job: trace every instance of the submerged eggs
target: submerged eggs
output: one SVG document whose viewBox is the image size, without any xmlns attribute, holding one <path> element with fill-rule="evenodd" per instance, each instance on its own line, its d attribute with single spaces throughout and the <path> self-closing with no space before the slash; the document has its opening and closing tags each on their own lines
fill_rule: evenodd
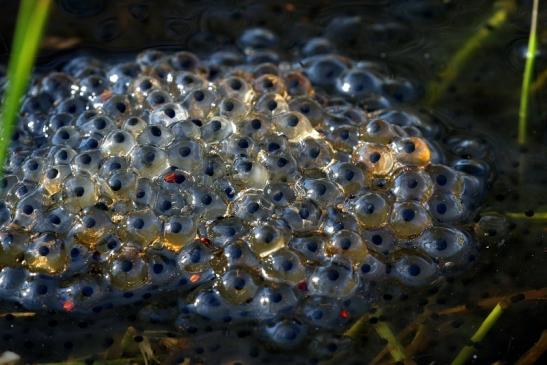
<svg viewBox="0 0 547 365">
<path fill-rule="evenodd" d="M 216 57 L 200 59 L 187 51 L 168 55 L 158 51 L 144 51 L 134 61 L 111 66 L 86 57 L 73 60 L 62 71 L 36 78 L 25 103 L 0 186 L 0 297 L 32 309 L 88 311 L 138 300 L 143 295 L 176 290 L 184 309 L 215 320 L 280 319 L 264 328 L 263 335 L 279 346 L 289 348 L 302 337 L 307 325 L 335 328 L 354 310 L 349 299 L 373 301 L 373 287 L 393 285 L 412 287 L 429 285 L 444 275 L 465 270 L 476 257 L 478 248 L 465 227 L 483 193 L 491 171 L 486 161 L 459 159 L 452 145 L 443 150 L 442 129 L 430 116 L 410 111 L 383 91 L 392 80 L 371 63 L 359 63 L 334 54 L 311 55 L 296 63 L 256 64 Z M 278 39 L 270 32 L 258 29 L 245 32 L 240 42 L 249 49 L 273 47 Z M 81 78 L 79 72 L 92 64 L 97 74 Z M 51 101 L 44 106 L 30 107 L 38 95 Z M 383 98 L 379 109 L 369 100 Z"/>
</svg>

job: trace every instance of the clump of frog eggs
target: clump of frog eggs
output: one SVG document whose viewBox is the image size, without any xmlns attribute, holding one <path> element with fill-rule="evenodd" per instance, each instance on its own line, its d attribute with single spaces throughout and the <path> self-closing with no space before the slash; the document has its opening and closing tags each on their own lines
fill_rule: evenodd
<svg viewBox="0 0 547 365">
<path fill-rule="evenodd" d="M 218 321 L 263 320 L 265 335 L 281 347 L 295 343 L 311 328 L 339 328 L 369 308 L 375 288 L 390 286 L 416 287 L 430 285 L 444 275 L 464 271 L 476 257 L 476 244 L 464 228 L 482 196 L 490 173 L 485 161 L 458 157 L 469 148 L 479 149 L 475 141 L 454 136 L 438 143 L 439 126 L 428 115 L 412 112 L 398 105 L 413 88 L 408 82 L 391 79 L 377 63 L 355 61 L 330 53 L 325 40 L 313 39 L 303 48 L 304 57 L 295 63 L 280 62 L 268 46 L 274 46 L 276 37 L 265 29 L 251 29 L 240 38 L 245 52 L 220 51 L 203 60 L 188 52 L 168 54 L 154 50 L 144 51 L 132 62 L 110 65 L 85 57 L 73 59 L 62 70 L 35 80 L 26 98 L 0 186 L 0 299 L 18 302 L 27 308 L 90 313 L 173 290 L 180 299 L 180 327 L 192 326 L 191 313 Z"/>
</svg>

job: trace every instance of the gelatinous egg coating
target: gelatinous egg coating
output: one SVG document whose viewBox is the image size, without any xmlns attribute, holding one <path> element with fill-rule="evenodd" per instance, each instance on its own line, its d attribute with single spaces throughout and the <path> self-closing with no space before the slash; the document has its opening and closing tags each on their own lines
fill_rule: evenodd
<svg viewBox="0 0 547 365">
<path fill-rule="evenodd" d="M 87 58 L 74 58 L 60 71 L 36 78 L 25 100 L 0 187 L 0 297 L 34 309 L 92 312 L 170 291 L 177 294 L 182 309 L 216 320 L 286 318 L 267 328 L 264 334 L 283 347 L 305 333 L 300 320 L 314 326 L 334 326 L 374 300 L 374 286 L 427 286 L 445 275 L 465 270 L 476 257 L 477 246 L 464 226 L 478 205 L 490 175 L 489 165 L 482 160 L 460 159 L 467 139 L 445 139 L 443 127 L 430 114 L 413 112 L 392 93 L 397 84 L 380 65 L 313 51 L 313 42 L 304 47 L 304 57 L 290 63 L 250 56 L 263 51 L 263 42 L 277 38 L 265 29 L 253 29 L 242 35 L 241 42 L 252 62 L 226 51 L 200 59 L 190 52 L 164 53 L 152 49 L 139 54 L 134 61 L 114 65 Z"/>
</svg>

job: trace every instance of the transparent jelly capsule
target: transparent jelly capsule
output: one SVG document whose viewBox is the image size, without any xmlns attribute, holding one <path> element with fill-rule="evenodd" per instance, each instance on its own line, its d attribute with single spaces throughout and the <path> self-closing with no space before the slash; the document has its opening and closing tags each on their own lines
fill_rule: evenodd
<svg viewBox="0 0 547 365">
<path fill-rule="evenodd" d="M 63 282 L 56 291 L 56 295 L 60 303 L 71 302 L 75 311 L 82 311 L 89 310 L 107 296 L 107 285 L 103 279 L 87 275 L 82 277 L 71 279 L 67 282 Z"/>
<path fill-rule="evenodd" d="M 291 97 L 308 96 L 313 96 L 314 90 L 308 78 L 298 71 L 289 71 L 283 75 L 283 79 L 286 86 L 287 92 Z"/>
<path fill-rule="evenodd" d="M 80 152 L 87 151 L 97 149 L 102 142 L 103 138 L 103 136 L 98 133 L 91 133 L 90 135 L 84 136 L 80 142 L 79 146 L 77 148 Z"/>
<path fill-rule="evenodd" d="M 140 135 L 138 136 L 137 141 L 140 145 L 151 145 L 163 148 L 171 143 L 175 139 L 171 131 L 171 130 L 161 125 L 153 125 L 144 129 Z"/>
<path fill-rule="evenodd" d="M 125 229 L 130 239 L 140 243 L 145 246 L 159 239 L 159 235 L 162 229 L 161 222 L 155 214 L 150 210 L 134 211 L 126 218 Z"/>
<path fill-rule="evenodd" d="M 172 251 L 178 251 L 183 247 L 195 239 L 197 232 L 197 222 L 195 217 L 190 215 L 173 215 L 166 220 L 163 227 L 162 245 Z"/>
<path fill-rule="evenodd" d="M 343 73 L 336 81 L 336 88 L 338 92 L 351 98 L 358 99 L 363 98 L 371 94 L 378 94 L 381 89 L 383 82 L 382 78 L 371 70 L 357 69 L 352 69 Z"/>
<path fill-rule="evenodd" d="M 463 220 L 470 212 L 466 211 L 465 207 L 462 203 L 461 199 L 452 194 L 436 194 L 428 201 L 428 205 L 431 216 L 438 222 L 455 222 Z"/>
<path fill-rule="evenodd" d="M 377 176 L 385 176 L 390 174 L 394 167 L 394 159 L 393 154 L 389 147 L 379 144 L 363 143 L 356 147 L 353 156 L 354 160 L 361 163 L 365 166 L 367 171 Z"/>
<path fill-rule="evenodd" d="M 349 259 L 354 264 L 359 264 L 368 253 L 367 247 L 360 236 L 356 232 L 348 230 L 340 230 L 333 234 L 325 246 L 325 251 L 328 256 L 340 255 Z"/>
<path fill-rule="evenodd" d="M 337 162 L 338 163 L 331 164 L 328 168 L 327 173 L 330 179 L 338 184 L 343 190 L 346 195 L 354 194 L 361 190 L 365 186 L 366 182 L 366 177 L 361 168 L 351 163 Z"/>
<path fill-rule="evenodd" d="M 254 254 L 250 249 L 246 242 L 238 240 L 228 242 L 225 246 L 223 250 L 223 255 L 225 259 L 225 263 L 223 269 L 233 268 L 238 267 L 247 267 L 255 269 L 260 265 L 260 262 Z"/>
<path fill-rule="evenodd" d="M 349 202 L 351 211 L 353 212 L 363 227 L 367 229 L 379 228 L 385 224 L 392 208 L 387 200 L 381 194 L 370 192 L 356 197 L 356 198 Z"/>
<path fill-rule="evenodd" d="M 302 318 L 308 323 L 318 328 L 335 328 L 339 326 L 340 320 L 339 315 L 341 308 L 341 302 L 330 297 L 324 296 L 312 295 L 304 300 L 300 309 L 302 313 Z"/>
<path fill-rule="evenodd" d="M 14 188 L 14 186 L 18 184 L 19 180 L 19 179 L 16 175 L 4 174 L 0 180 L 0 196 L 1 198 L 5 198 L 8 193 Z"/>
<path fill-rule="evenodd" d="M 321 335 L 314 337 L 308 347 L 308 351 L 312 354 L 318 358 L 323 359 L 327 359 L 331 358 L 337 354 L 342 353 L 346 351 L 350 351 L 353 345 L 351 339 L 346 337 L 337 336 L 331 334 L 327 335 Z"/>
<path fill-rule="evenodd" d="M 283 319 L 277 322 L 267 323 L 263 326 L 266 339 L 274 346 L 283 349 L 293 349 L 300 345 L 305 338 L 307 333 L 306 327 L 303 324 L 296 320 Z"/>
<path fill-rule="evenodd" d="M 137 64 L 141 65 L 141 67 L 144 66 L 151 66 L 157 62 L 164 57 L 165 57 L 165 53 L 159 50 L 151 49 L 147 49 L 137 54 L 136 59 Z"/>
<path fill-rule="evenodd" d="M 285 135 L 290 141 L 298 141 L 311 136 L 318 136 L 308 119 L 303 114 L 292 111 L 290 112 L 278 114 L 273 117 L 273 124 L 278 132 Z"/>
<path fill-rule="evenodd" d="M 146 98 L 146 103 L 148 107 L 152 109 L 156 109 L 168 103 L 172 103 L 172 98 L 169 93 L 163 90 L 159 89 L 152 89 L 148 94 Z M 164 115 L 163 111 L 160 115 Z"/>
<path fill-rule="evenodd" d="M 43 216 L 44 206 L 44 198 L 41 190 L 37 190 L 30 194 L 29 194 L 19 201 L 14 212 L 14 218 L 12 223 L 23 228 L 29 229 L 37 223 L 41 221 Z"/>
<path fill-rule="evenodd" d="M 463 190 L 463 178 L 460 172 L 457 171 L 448 166 L 436 164 L 432 164 L 427 166 L 426 170 L 430 175 L 434 185 L 434 191 L 438 193 L 451 193 L 457 195 L 461 194 Z"/>
<path fill-rule="evenodd" d="M 452 271 L 460 269 L 466 266 L 470 261 L 469 259 L 471 255 L 476 255 L 476 250 L 469 234 L 456 228 L 435 226 L 425 231 L 421 236 L 416 239 L 416 243 L 417 247 L 430 256 L 440 264 L 441 271 Z"/>
<path fill-rule="evenodd" d="M 266 185 L 270 176 L 269 172 L 263 164 L 254 161 L 248 158 L 244 157 L 240 157 L 235 160 L 233 165 L 234 171 L 233 178 L 236 183 L 238 182 L 242 185 L 251 188 L 259 189 L 263 189 Z"/>
<path fill-rule="evenodd" d="M 46 167 L 46 163 L 42 158 L 30 157 L 25 160 L 21 168 L 23 175 L 23 179 L 29 181 L 35 182 L 39 182 L 41 178 Z"/>
<path fill-rule="evenodd" d="M 80 80 L 80 93 L 86 96 L 91 100 L 93 100 L 99 97 L 105 93 L 109 93 L 109 85 L 108 80 L 104 77 L 100 75 L 90 75 Z"/>
<path fill-rule="evenodd" d="M 338 257 L 335 257 L 325 265 L 317 267 L 310 276 L 307 282 L 308 289 L 311 295 L 321 295 L 340 299 L 350 297 L 355 291 L 359 284 L 359 278 L 352 268 L 351 263 Z"/>
<path fill-rule="evenodd" d="M 325 257 L 325 253 L 324 249 L 327 243 L 327 237 L 324 236 L 318 233 L 310 233 L 303 236 L 296 236 L 292 238 L 288 245 L 291 249 L 295 251 L 301 255 L 307 260 L 315 263 L 324 261 Z"/>
<path fill-rule="evenodd" d="M 123 244 L 121 240 L 118 235 L 112 234 L 108 234 L 100 239 L 97 244 L 95 248 L 96 252 L 100 252 L 100 260 L 103 261 L 110 260 L 110 258 L 119 252 L 122 248 Z M 85 251 L 81 251 L 80 247 L 78 245 L 74 245 L 71 247 L 76 247 L 80 252 L 75 255 L 77 256 L 81 254 L 85 254 Z M 72 255 L 72 248 L 71 250 L 71 257 Z M 88 250 L 85 246 L 84 249 Z"/>
<path fill-rule="evenodd" d="M 290 235 L 289 228 L 285 222 L 280 220 L 272 220 L 274 221 L 265 222 L 252 228 L 249 239 L 249 246 L 254 253 L 262 258 L 270 255 L 287 244 L 290 239 Z"/>
<path fill-rule="evenodd" d="M 306 73 L 312 83 L 324 87 L 332 87 L 335 85 L 337 78 L 348 68 L 342 61 L 339 56 L 329 55 L 319 55 L 311 57 L 305 64 L 307 64 Z"/>
<path fill-rule="evenodd" d="M 22 268 L 18 267 L 17 268 L 11 267 L 3 267 L 0 271 L 0 298 L 5 299 L 12 298 L 19 293 L 24 284 L 24 283 L 28 281 L 28 274 L 26 270 Z"/>
<path fill-rule="evenodd" d="M 70 166 L 66 165 L 52 165 L 46 169 L 42 177 L 41 183 L 45 191 L 46 191 L 51 195 L 58 193 L 61 190 L 66 178 L 71 174 Z"/>
<path fill-rule="evenodd" d="M 73 96 L 62 101 L 56 106 L 54 108 L 55 112 L 66 113 L 76 116 L 82 113 L 88 109 L 90 103 L 88 99 L 82 96 Z"/>
<path fill-rule="evenodd" d="M 240 157 L 245 157 L 254 158 L 258 151 L 258 147 L 254 141 L 251 137 L 245 136 L 238 134 L 233 134 L 225 140 L 221 142 L 221 146 L 220 153 L 227 158 Z"/>
<path fill-rule="evenodd" d="M 325 137 L 331 145 L 337 149 L 341 152 L 349 154 L 355 149 L 359 142 L 358 131 L 356 127 L 349 125 L 344 125 L 340 126 L 334 127 L 329 127 L 326 132 Z"/>
<path fill-rule="evenodd" d="M 79 274 L 84 274 L 90 269 L 89 265 L 94 259 L 93 254 L 87 247 L 83 245 L 78 243 L 72 242 L 66 246 L 68 259 L 66 273 L 70 275 Z"/>
<path fill-rule="evenodd" d="M 160 106 L 159 106 L 151 113 L 150 118 L 150 124 L 157 125 L 162 125 L 165 127 L 170 127 L 176 123 L 188 119 L 188 113 L 183 107 L 178 104 L 172 103 L 166 103 Z"/>
<path fill-rule="evenodd" d="M 431 217 L 425 208 L 421 204 L 414 202 L 405 202 L 403 203 L 398 203 L 394 204 L 392 212 L 390 216 L 389 225 L 392 230 L 398 238 L 411 238 L 420 234 L 432 225 Z"/>
<path fill-rule="evenodd" d="M 264 136 L 271 131 L 271 122 L 269 117 L 266 117 L 260 114 L 251 114 L 238 123 L 238 132 L 244 135 L 252 138 L 256 141 L 260 140 Z"/>
<path fill-rule="evenodd" d="M 431 160 L 431 153 L 428 145 L 422 138 L 416 137 L 409 137 L 396 140 L 392 144 L 396 159 L 401 163 L 406 165 L 421 166 L 425 166 L 429 164 Z"/>
<path fill-rule="evenodd" d="M 121 95 L 112 95 L 102 106 L 103 111 L 118 123 L 124 120 L 133 113 L 132 106 L 127 96 Z"/>
<path fill-rule="evenodd" d="M 201 135 L 200 129 L 203 124 L 201 120 L 197 119 L 192 119 L 174 123 L 171 125 L 171 129 L 176 139 L 199 139 Z"/>
<path fill-rule="evenodd" d="M 200 66 L 200 61 L 198 57 L 191 52 L 183 51 L 179 51 L 168 57 L 168 62 L 171 67 L 175 70 L 186 71 L 193 71 L 197 70 Z"/>
<path fill-rule="evenodd" d="M 252 275 L 243 269 L 232 269 L 225 272 L 219 279 L 217 283 L 217 287 L 220 294 L 226 301 L 235 304 L 240 304 L 251 301 L 258 291 L 258 287 Z"/>
<path fill-rule="evenodd" d="M 262 220 L 271 217 L 273 211 L 271 202 L 270 202 L 264 198 L 260 190 L 250 189 L 240 192 L 236 197 L 236 199 L 230 204 L 229 211 L 234 215 L 245 221 L 249 221 L 249 222 Z"/>
<path fill-rule="evenodd" d="M 136 144 L 135 138 L 132 134 L 127 131 L 123 130 L 113 130 L 106 136 L 100 148 L 101 152 L 106 156 L 127 156 Z"/>
<path fill-rule="evenodd" d="M 106 181 L 109 189 L 110 194 L 116 199 L 129 200 L 134 193 L 137 180 L 137 176 L 134 172 L 130 171 L 124 171 L 120 170 L 112 173 Z"/>
<path fill-rule="evenodd" d="M 70 147 L 59 146 L 58 148 L 52 148 L 50 158 L 53 164 L 66 165 L 68 165 L 76 154 L 76 152 Z"/>
<path fill-rule="evenodd" d="M 53 135 L 51 142 L 53 145 L 62 146 L 68 146 L 74 148 L 78 146 L 81 137 L 80 134 L 76 128 L 72 126 L 60 127 Z"/>
<path fill-rule="evenodd" d="M 386 121 L 381 119 L 373 119 L 361 130 L 361 139 L 365 141 L 370 143 L 383 144 L 387 144 L 393 141 L 398 135 L 394 130 L 392 125 Z"/>
<path fill-rule="evenodd" d="M 130 95 L 139 103 L 143 103 L 143 102 L 152 90 L 161 88 L 160 82 L 156 79 L 152 77 L 148 76 L 140 76 L 132 82 L 129 91 Z"/>
<path fill-rule="evenodd" d="M 210 263 L 213 257 L 211 250 L 197 240 L 196 240 L 185 245 L 179 254 L 177 258 L 177 262 L 181 270 L 186 271 L 190 273 L 198 273 L 202 272 L 206 270 L 210 267 Z"/>
<path fill-rule="evenodd" d="M 281 95 L 286 95 L 286 90 L 285 85 L 282 79 L 275 75 L 269 74 L 265 74 L 260 76 L 253 81 L 253 87 L 258 95 L 270 93 L 273 93 Z"/>
<path fill-rule="evenodd" d="M 156 196 L 156 198 L 153 204 L 153 209 L 156 215 L 164 217 L 169 216 L 176 214 L 180 214 L 182 210 L 187 209 L 189 205 L 186 199 L 186 196 L 175 192 L 174 193 L 163 190 L 160 190 Z"/>
<path fill-rule="evenodd" d="M 392 232 L 385 228 L 380 229 L 372 230 L 363 230 L 361 235 L 367 246 L 370 250 L 387 255 L 394 249 L 397 248 L 396 244 L 396 240 Z"/>
<path fill-rule="evenodd" d="M 205 142 L 210 143 L 217 143 L 225 139 L 231 135 L 231 134 L 236 132 L 236 127 L 233 122 L 223 117 L 217 116 L 208 121 L 201 129 L 201 137 Z"/>
<path fill-rule="evenodd" d="M 303 170 L 306 169 L 310 169 L 314 168 L 321 169 L 325 168 L 332 160 L 332 150 L 329 144 L 325 140 L 308 137 L 300 141 L 292 146 L 292 152 L 298 162 L 299 167 Z"/>
<path fill-rule="evenodd" d="M 63 241 L 55 238 L 54 234 L 46 233 L 35 238 L 30 244 L 25 253 L 25 266 L 31 271 L 36 272 L 40 272 L 52 275 L 61 273 L 67 268 L 67 253 Z"/>
<path fill-rule="evenodd" d="M 71 164 L 71 169 L 75 175 L 79 174 L 86 173 L 92 176 L 96 176 L 99 171 L 100 166 L 102 161 L 102 156 L 101 151 L 97 150 L 90 150 L 78 154 L 74 158 Z"/>
<path fill-rule="evenodd" d="M 46 308 L 54 308 L 58 305 L 55 294 L 58 286 L 58 281 L 51 277 L 43 275 L 29 275 L 27 281 L 24 282 L 19 291 L 19 296 L 18 301 L 26 308 L 36 310 Z"/>
<path fill-rule="evenodd" d="M 404 285 L 419 287 L 428 285 L 438 279 L 437 267 L 430 261 L 418 256 L 402 256 L 394 263 L 391 272 L 392 275 Z"/>
<path fill-rule="evenodd" d="M 188 172 L 197 172 L 201 168 L 203 163 L 202 159 L 203 159 L 202 145 L 197 141 L 188 139 L 188 140 L 183 139 L 174 143 L 169 147 L 167 152 L 170 165 Z"/>
<path fill-rule="evenodd" d="M 133 116 L 124 121 L 124 122 L 122 126 L 122 129 L 130 133 L 131 133 L 134 138 L 137 138 L 140 133 L 145 129 L 147 125 L 146 121 L 144 121 L 144 119 L 134 116 Z"/>
<path fill-rule="evenodd" d="M 314 201 L 321 207 L 334 206 L 340 202 L 342 198 L 342 191 L 332 182 L 325 178 L 303 178 L 297 182 L 298 186 L 302 188 L 305 191 L 306 197 Z"/>
<path fill-rule="evenodd" d="M 20 231 L 11 230 L 9 231 L 0 231 L 0 265 L 5 266 L 16 266 L 23 259 L 29 243 L 29 237 L 24 232 Z"/>
<path fill-rule="evenodd" d="M 11 219 L 11 212 L 4 202 L 0 202 L 0 229 L 1 229 L 5 226 L 10 223 Z"/>
<path fill-rule="evenodd" d="M 280 207 L 284 207 L 294 202 L 296 196 L 290 185 L 286 183 L 269 183 L 264 189 L 264 193 L 267 198 L 276 206 Z"/>
<path fill-rule="evenodd" d="M 73 216 L 67 209 L 62 206 L 58 207 L 54 207 L 49 210 L 44 212 L 43 217 L 40 221 L 38 221 L 33 229 L 39 232 L 49 232 L 64 233 L 68 232 L 69 228 L 73 221 Z"/>
<path fill-rule="evenodd" d="M 112 156 L 112 157 L 105 159 L 101 165 L 99 175 L 104 178 L 118 172 L 125 171 L 129 167 L 129 163 L 127 158 L 119 156 Z"/>
<path fill-rule="evenodd" d="M 325 216 L 322 228 L 325 233 L 331 235 L 341 230 L 346 229 L 354 231 L 358 231 L 359 227 L 359 224 L 354 214 L 347 213 L 335 207 L 327 207 L 326 210 L 326 216 Z"/>
<path fill-rule="evenodd" d="M 127 92 L 132 82 L 138 75 L 140 71 L 140 68 L 138 64 L 129 62 L 116 65 L 108 70 L 107 76 L 112 85 L 113 91 L 117 93 L 122 94 Z"/>
<path fill-rule="evenodd" d="M 192 204 L 195 213 L 208 220 L 213 219 L 217 217 L 222 216 L 226 213 L 227 207 L 226 203 L 222 199 L 215 191 L 204 186 L 195 186 L 190 188 L 188 201 Z"/>
<path fill-rule="evenodd" d="M 312 199 L 303 199 L 289 205 L 284 208 L 281 213 L 281 218 L 287 222 L 293 231 L 298 232 L 302 232 L 318 229 L 322 222 L 322 212 L 318 205 Z"/>
<path fill-rule="evenodd" d="M 288 105 L 285 99 L 281 95 L 273 93 L 268 93 L 261 96 L 255 103 L 254 107 L 256 112 L 271 116 L 283 113 L 288 111 Z"/>
<path fill-rule="evenodd" d="M 305 280 L 306 276 L 305 269 L 297 255 L 288 248 L 282 248 L 264 257 L 262 265 L 262 275 L 269 280 L 276 282 L 280 282 L 295 285 Z"/>
<path fill-rule="evenodd" d="M 127 245 L 111 257 L 108 263 L 108 269 L 110 277 L 110 281 L 113 287 L 122 290 L 133 290 L 144 287 L 149 282 L 148 269 L 148 265 L 141 256 L 139 250 L 133 246 Z"/>
<path fill-rule="evenodd" d="M 138 146 L 131 152 L 131 165 L 139 173 L 141 177 L 158 177 L 164 170 L 168 168 L 168 161 L 167 154 L 162 149 L 152 146 Z"/>
<path fill-rule="evenodd" d="M 197 74 L 191 72 L 183 71 L 179 71 L 174 74 L 173 83 L 180 96 L 184 96 L 190 92 L 197 89 L 205 87 L 207 82 L 204 78 Z"/>
<path fill-rule="evenodd" d="M 84 123 L 81 127 L 81 131 L 87 134 L 97 133 L 104 136 L 108 134 L 111 130 L 115 129 L 115 125 L 112 119 L 104 115 L 96 115 Z"/>
<path fill-rule="evenodd" d="M 219 247 L 223 247 L 233 240 L 240 239 L 247 231 L 243 221 L 236 217 L 220 217 L 207 224 L 207 237 L 215 246 Z"/>
<path fill-rule="evenodd" d="M 168 251 L 156 250 L 147 252 L 146 262 L 148 265 L 148 274 L 150 281 L 154 285 L 169 285 L 176 281 L 181 276 L 177 265 L 172 253 Z"/>
<path fill-rule="evenodd" d="M 387 268 L 385 263 L 381 260 L 372 254 L 368 254 L 360 264 L 357 270 L 363 281 L 369 282 L 373 281 L 376 282 L 381 281 L 387 278 Z"/>
<path fill-rule="evenodd" d="M 249 112 L 249 108 L 247 104 L 239 99 L 234 97 L 224 97 L 218 101 L 218 115 L 233 121 L 238 121 L 244 118 Z"/>
<path fill-rule="evenodd" d="M 254 298 L 253 305 L 256 309 L 258 318 L 265 319 L 270 319 L 286 313 L 290 313 L 297 304 L 298 303 L 298 299 L 293 289 L 289 286 L 281 285 L 282 286 L 268 287 L 261 288 Z"/>
<path fill-rule="evenodd" d="M 111 221 L 108 213 L 100 209 L 93 207 L 89 207 L 82 211 L 76 224 L 74 224 L 69 235 L 74 235 L 78 241 L 91 247 L 93 247 L 101 238 L 114 229 L 114 226 Z"/>
<path fill-rule="evenodd" d="M 150 207 L 156 199 L 157 191 L 157 186 L 154 185 L 150 179 L 145 178 L 141 178 L 137 180 L 135 191 L 132 197 L 133 201 L 137 207 L 137 208 L 141 208 Z"/>
<path fill-rule="evenodd" d="M 425 171 L 416 169 L 417 170 L 412 169 L 408 170 L 404 170 L 397 173 L 392 185 L 391 190 L 397 201 L 405 201 L 412 200 L 424 202 L 428 200 L 432 194 L 434 185 L 432 179 Z"/>
<path fill-rule="evenodd" d="M 219 91 L 221 95 L 236 98 L 240 100 L 245 103 L 250 103 L 254 95 L 254 91 L 250 84 L 243 78 L 236 75 L 232 75 L 220 81 L 219 86 Z"/>
<path fill-rule="evenodd" d="M 218 321 L 222 320 L 230 316 L 231 312 L 230 310 L 233 305 L 225 300 L 223 296 L 217 290 L 211 289 L 206 289 L 197 294 L 190 306 L 190 310 L 209 320 Z M 195 321 L 192 322 L 195 326 Z"/>
<path fill-rule="evenodd" d="M 72 210 L 79 210 L 95 204 L 98 196 L 97 189 L 95 184 L 88 175 L 80 174 L 78 175 L 73 175 L 67 178 L 64 185 L 63 194 L 63 202 Z"/>
<path fill-rule="evenodd" d="M 322 121 L 324 117 L 325 113 L 323 109 L 319 103 L 310 97 L 305 96 L 302 96 L 291 99 L 288 106 L 291 111 L 298 112 L 305 116 L 313 127 L 318 126 Z"/>
<path fill-rule="evenodd" d="M 200 88 L 192 91 L 183 99 L 182 105 L 188 112 L 190 118 L 202 119 L 206 119 L 215 104 L 216 96 L 213 91 L 206 88 Z"/>
</svg>

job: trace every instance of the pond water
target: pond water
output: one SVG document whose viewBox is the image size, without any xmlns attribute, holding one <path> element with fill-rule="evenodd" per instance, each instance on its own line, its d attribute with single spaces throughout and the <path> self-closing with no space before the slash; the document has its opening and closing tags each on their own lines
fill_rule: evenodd
<svg viewBox="0 0 547 365">
<path fill-rule="evenodd" d="M 546 310 L 547 130 L 547 10 L 540 4 L 538 40 L 526 144 L 517 144 L 519 102 L 532 5 L 532 1 L 387 1 L 292 2 L 122 1 L 55 1 L 35 70 L 33 96 L 25 100 L 0 193 L 0 352 L 12 351 L 25 363 L 330 364 L 450 364 L 498 302 L 505 309 L 490 331 L 474 348 L 468 364 L 515 363 L 539 338 L 547 326 Z M 6 47 L 0 64 L 6 65 L 17 5 L 6 3 L 0 33 Z M 454 60 L 468 46 L 471 50 L 456 70 Z"/>
</svg>

